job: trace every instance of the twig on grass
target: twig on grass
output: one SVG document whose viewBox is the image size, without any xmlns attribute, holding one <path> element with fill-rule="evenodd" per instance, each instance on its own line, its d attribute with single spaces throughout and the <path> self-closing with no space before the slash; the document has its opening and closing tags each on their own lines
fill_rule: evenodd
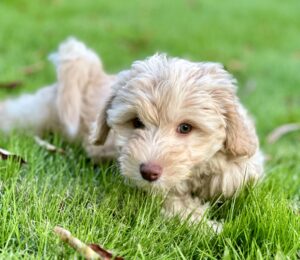
<svg viewBox="0 0 300 260">
<path fill-rule="evenodd" d="M 290 124 L 285 124 L 276 128 L 267 136 L 267 140 L 270 144 L 274 143 L 278 140 L 283 136 L 291 132 L 297 131 L 300 130 L 300 123 L 292 123 Z"/>
<path fill-rule="evenodd" d="M 84 243 L 77 238 L 72 236 L 72 234 L 67 230 L 61 227 L 57 226 L 54 228 L 54 232 L 61 238 L 61 240 L 68 244 L 77 251 L 83 256 L 87 259 L 94 259 L 109 260 L 114 259 L 119 260 L 123 260 L 123 258 L 121 257 L 113 257 L 112 253 L 109 252 L 98 245 L 94 244 L 92 244 L 88 245 Z"/>
<path fill-rule="evenodd" d="M 57 147 L 44 140 L 43 140 L 39 137 L 38 136 L 34 136 L 34 139 L 39 146 L 42 147 L 51 152 L 56 152 L 62 154 L 66 153 L 65 152 L 62 148 Z"/>
</svg>

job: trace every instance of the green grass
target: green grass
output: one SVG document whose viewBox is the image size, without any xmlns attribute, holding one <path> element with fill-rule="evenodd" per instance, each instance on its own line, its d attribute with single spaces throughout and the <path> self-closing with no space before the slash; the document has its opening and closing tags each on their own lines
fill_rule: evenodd
<svg viewBox="0 0 300 260">
<path fill-rule="evenodd" d="M 0 89 L 0 98 L 14 96 L 24 92 L 31 92 L 42 86 L 55 80 L 54 70 L 50 64 L 45 62 L 48 53 L 55 50 L 58 44 L 68 36 L 73 35 L 84 41 L 100 54 L 108 71 L 113 73 L 128 67 L 133 60 L 143 58 L 157 51 L 164 51 L 174 56 L 185 57 L 195 61 L 206 60 L 222 62 L 239 79 L 239 94 L 243 102 L 255 117 L 263 151 L 272 159 L 266 163 L 266 178 L 256 189 L 243 192 L 240 197 L 226 202 L 221 208 L 215 207 L 211 214 L 225 220 L 224 233 L 217 235 L 205 231 L 199 226 L 191 226 L 176 219 L 166 220 L 160 216 L 161 199 L 148 196 L 141 191 L 125 184 L 114 165 L 93 166 L 81 148 L 75 145 L 69 146 L 59 137 L 49 135 L 47 139 L 59 146 L 67 147 L 67 155 L 52 154 L 37 146 L 30 135 L 13 133 L 9 138 L 0 135 L 0 146 L 23 156 L 29 164 L 21 167 L 14 161 L 0 161 L 0 259 L 37 258 L 49 259 L 78 257 L 77 253 L 61 243 L 52 231 L 55 225 L 60 225 L 70 230 L 83 241 L 98 243 L 129 259 L 220 259 L 300 258 L 300 132 L 287 135 L 275 144 L 267 145 L 266 136 L 276 126 L 285 123 L 300 121 L 300 39 L 299 35 L 300 21 L 299 16 L 300 4 L 299 0 L 281 1 L 277 0 L 227 1 L 196 0 L 168 1 L 153 0 L 149 1 L 18 0 L 1 0 L 0 5 L 0 82 L 21 80 L 24 86 L 13 91 Z M 45 61 L 44 69 L 32 75 L 21 74 L 25 66 Z"/>
</svg>

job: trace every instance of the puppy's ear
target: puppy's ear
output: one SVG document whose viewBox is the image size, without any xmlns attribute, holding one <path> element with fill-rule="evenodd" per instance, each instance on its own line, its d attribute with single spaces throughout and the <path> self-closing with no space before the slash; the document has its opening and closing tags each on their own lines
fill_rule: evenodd
<svg viewBox="0 0 300 260">
<path fill-rule="evenodd" d="M 253 155 L 256 151 L 258 146 L 258 141 L 254 126 L 252 122 L 246 117 L 245 113 L 239 105 L 239 101 L 232 90 L 228 89 L 217 89 L 212 92 L 213 96 L 218 103 L 221 108 L 224 117 L 226 122 L 226 133 L 225 148 L 226 152 L 229 157 L 234 157 L 245 156 L 249 157 Z"/>
<path fill-rule="evenodd" d="M 111 107 L 112 101 L 115 97 L 115 95 L 112 95 L 106 102 L 105 106 L 104 107 L 99 113 L 97 117 L 97 119 L 93 127 L 92 132 L 90 138 L 90 143 L 94 145 L 103 145 L 105 142 L 108 136 L 110 129 L 109 125 L 107 123 L 107 110 Z"/>
</svg>

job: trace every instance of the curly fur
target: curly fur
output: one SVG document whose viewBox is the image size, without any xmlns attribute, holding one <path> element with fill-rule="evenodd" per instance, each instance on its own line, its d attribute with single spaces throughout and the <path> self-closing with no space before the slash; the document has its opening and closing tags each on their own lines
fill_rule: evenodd
<svg viewBox="0 0 300 260">
<path fill-rule="evenodd" d="M 121 174 L 142 188 L 161 192 L 167 195 L 163 212 L 168 216 L 178 215 L 184 218 L 188 217 L 193 220 L 200 220 L 207 208 L 207 202 L 219 196 L 230 197 L 240 190 L 245 183 L 257 181 L 263 172 L 263 162 L 254 125 L 247 112 L 240 102 L 236 94 L 236 81 L 220 64 L 203 62 L 197 63 L 175 58 L 170 58 L 163 54 L 157 54 L 143 61 L 135 61 L 129 70 L 123 71 L 116 76 L 107 75 L 103 70 L 101 62 L 97 55 L 76 40 L 71 39 L 61 45 L 58 52 L 52 56 L 57 69 L 57 83 L 43 89 L 33 95 L 26 95 L 16 100 L 8 100 L 0 105 L 0 128 L 7 131 L 13 128 L 21 128 L 30 127 L 37 131 L 48 129 L 63 131 L 68 138 L 81 140 L 89 155 L 96 161 L 103 158 L 117 158 L 120 164 Z M 162 168 L 162 175 L 155 181 L 147 181 L 140 174 L 140 164 L 153 162 Z M 180 123 L 189 123 L 193 128 L 188 135 L 179 134 L 176 130 Z M 133 128 L 132 120 L 138 117 L 146 127 L 138 129 Z"/>
</svg>

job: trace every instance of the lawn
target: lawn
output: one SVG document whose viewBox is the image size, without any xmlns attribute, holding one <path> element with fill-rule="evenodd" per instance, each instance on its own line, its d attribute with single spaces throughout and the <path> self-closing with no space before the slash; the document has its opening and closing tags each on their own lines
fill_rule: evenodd
<svg viewBox="0 0 300 260">
<path fill-rule="evenodd" d="M 274 144 L 267 144 L 266 137 L 271 130 L 282 124 L 300 121 L 300 4 L 298 0 L 283 1 L 277 0 L 228 1 L 196 0 L 107 1 L 59 0 L 1 0 L 0 5 L 0 83 L 20 81 L 23 85 L 13 90 L 0 88 L 0 99 L 31 91 L 55 80 L 54 68 L 47 60 L 48 53 L 54 51 L 59 43 L 71 34 L 85 42 L 100 54 L 107 70 L 114 73 L 129 67 L 132 61 L 140 59 L 159 51 L 197 61 L 208 60 L 222 62 L 239 81 L 239 96 L 256 120 L 262 148 L 268 158 L 264 180 L 256 188 L 243 192 L 240 197 L 231 200 L 213 210 L 211 215 L 224 220 L 224 231 L 219 235 L 204 231 L 200 225 L 191 226 L 186 223 L 180 223 L 177 218 L 166 220 L 160 216 L 161 198 L 148 196 L 143 192 L 126 184 L 114 164 L 93 165 L 78 144 L 69 145 L 57 135 L 47 135 L 45 139 L 66 150 L 66 154 L 51 153 L 37 145 L 31 135 L 23 133 L 14 133 L 8 137 L 0 134 L 0 147 L 20 154 L 29 164 L 21 166 L 14 160 L 0 161 L 0 259 L 32 258 L 36 259 L 73 258 L 80 256 L 60 241 L 53 233 L 54 225 L 62 225 L 83 241 L 101 244 L 127 259 L 241 259 L 300 258 L 300 133 L 296 132 L 285 136 Z M 23 73 L 31 65 L 38 68 L 31 73 Z"/>
</svg>

